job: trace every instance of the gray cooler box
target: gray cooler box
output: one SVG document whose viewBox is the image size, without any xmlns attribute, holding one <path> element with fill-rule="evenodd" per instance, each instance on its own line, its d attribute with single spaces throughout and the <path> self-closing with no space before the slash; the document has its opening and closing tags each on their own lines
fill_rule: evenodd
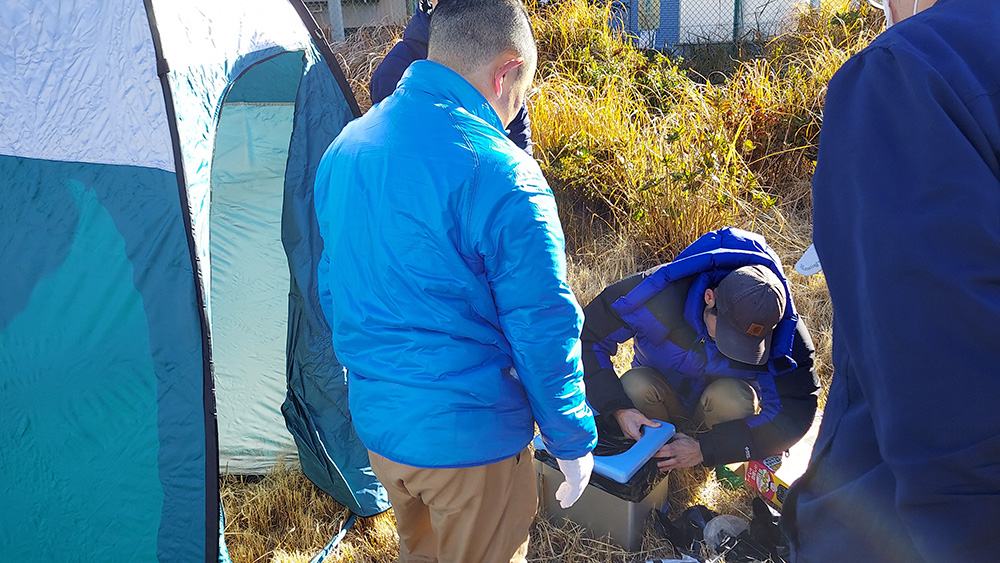
<svg viewBox="0 0 1000 563">
<path fill-rule="evenodd" d="M 669 491 L 667 475 L 658 471 L 651 456 L 674 435 L 675 428 L 664 422 L 659 428 L 646 428 L 643 438 L 623 453 L 607 456 L 595 455 L 595 468 L 589 484 L 580 499 L 568 509 L 562 509 L 555 497 L 555 492 L 564 479 L 555 459 L 546 450 L 539 436 L 534 439 L 535 455 L 533 462 L 536 473 L 540 513 L 555 525 L 561 525 L 566 518 L 582 526 L 588 535 L 596 539 L 609 538 L 631 552 L 641 548 L 643 530 L 651 512 L 663 508 Z"/>
</svg>

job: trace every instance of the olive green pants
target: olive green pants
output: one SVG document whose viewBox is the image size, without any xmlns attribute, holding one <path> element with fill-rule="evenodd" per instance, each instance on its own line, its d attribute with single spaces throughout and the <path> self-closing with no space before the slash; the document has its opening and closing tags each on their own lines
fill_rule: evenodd
<svg viewBox="0 0 1000 563">
<path fill-rule="evenodd" d="M 649 367 L 637 367 L 629 370 L 621 376 L 621 382 L 626 393 L 637 409 L 649 418 L 677 424 L 682 419 L 689 421 L 698 428 L 707 430 L 718 423 L 750 417 L 756 412 L 758 400 L 755 390 L 745 381 L 734 378 L 720 378 L 709 385 L 702 394 L 694 412 L 690 413 L 683 408 L 676 392 L 658 371 Z"/>
<path fill-rule="evenodd" d="M 371 466 L 375 474 L 386 489 L 395 514 L 400 543 L 399 562 L 482 563 L 524 563 L 528 549 L 529 527 L 537 509 L 537 492 L 530 452 L 526 449 L 516 456 L 489 465 L 466 468 L 418 468 L 397 463 L 369 450 Z"/>
</svg>

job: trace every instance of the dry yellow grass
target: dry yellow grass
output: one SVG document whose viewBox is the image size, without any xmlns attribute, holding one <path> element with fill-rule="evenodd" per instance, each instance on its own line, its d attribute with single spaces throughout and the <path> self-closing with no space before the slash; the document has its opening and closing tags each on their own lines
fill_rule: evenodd
<svg viewBox="0 0 1000 563">
<path fill-rule="evenodd" d="M 343 527 L 351 513 L 310 482 L 298 468 L 280 466 L 259 480 L 225 475 L 221 481 L 221 496 L 226 516 L 226 541 L 233 563 L 267 562 L 282 563 L 307 563 Z M 327 561 L 388 562 L 395 560 L 396 541 L 394 523 L 390 512 L 375 517 L 359 519 L 339 547 L 337 555 Z"/>
<path fill-rule="evenodd" d="M 279 467 L 260 481 L 250 481 L 235 477 L 224 477 L 221 482 L 223 503 L 226 511 L 226 541 L 233 563 L 308 563 L 340 529 L 349 516 L 349 512 L 317 488 L 297 468 Z M 529 562 L 560 562 L 625 563 L 640 558 L 663 558 L 674 554 L 669 542 L 650 531 L 645 534 L 642 552 L 628 552 L 612 542 L 589 538 L 580 526 L 568 521 L 557 526 L 537 517 L 532 527 Z M 398 553 L 398 543 L 391 511 L 369 518 L 360 518 L 343 540 L 327 558 L 327 562 L 386 563 L 394 561 Z M 712 502 L 712 494 L 704 491 L 704 470 L 697 470 L 686 476 L 679 475 L 678 493 L 692 500 Z"/>
<path fill-rule="evenodd" d="M 831 374 L 832 310 L 823 275 L 803 278 L 791 268 L 811 241 L 811 181 L 826 83 L 838 67 L 879 32 L 882 17 L 862 4 L 825 3 L 822 13 L 803 15 L 796 31 L 765 45 L 762 59 L 734 64 L 732 73 L 721 86 L 696 83 L 672 61 L 640 54 L 608 30 L 606 11 L 583 0 L 562 0 L 543 7 L 530 3 L 540 47 L 540 66 L 536 87 L 529 101 L 537 156 L 556 194 L 567 238 L 570 285 L 584 305 L 612 281 L 669 259 L 704 232 L 730 224 L 762 233 L 781 257 L 797 304 L 817 347 L 818 370 L 823 384 L 822 405 Z M 347 511 L 310 483 L 296 468 L 281 468 L 256 483 L 225 476 L 220 485 L 227 515 L 226 538 L 234 562 L 305 563 L 327 543 L 348 517 Z M 572 522 L 558 527 L 536 518 L 529 554 L 529 561 L 622 563 L 674 556 L 670 544 L 647 530 L 642 553 L 628 553 L 613 544 L 587 538 Z M 749 517 L 750 492 L 729 490 L 706 469 L 694 468 L 671 473 L 671 517 L 693 504 L 704 504 L 717 512 Z M 334 48 L 363 111 L 369 107 L 368 76 L 401 33 L 399 28 L 367 28 Z M 398 549 L 391 512 L 359 521 L 327 561 L 373 563 L 394 562 Z M 631 359 L 631 346 L 624 345 L 615 359 L 616 370 L 623 373 Z"/>
<path fill-rule="evenodd" d="M 347 37 L 344 43 L 331 45 L 363 114 L 371 107 L 369 88 L 370 77 L 381 61 L 394 44 L 402 38 L 403 28 L 395 26 L 371 26 L 358 29 Z"/>
</svg>

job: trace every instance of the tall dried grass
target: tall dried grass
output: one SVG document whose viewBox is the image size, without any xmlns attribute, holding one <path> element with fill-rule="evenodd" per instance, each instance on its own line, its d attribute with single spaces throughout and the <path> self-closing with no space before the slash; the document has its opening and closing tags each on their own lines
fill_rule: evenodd
<svg viewBox="0 0 1000 563">
<path fill-rule="evenodd" d="M 586 304 L 607 282 L 670 259 L 703 233 L 729 224 L 763 234 L 782 258 L 797 304 L 817 346 L 818 371 L 824 384 L 831 376 L 832 311 L 822 274 L 806 279 L 791 269 L 811 241 L 811 176 L 815 165 L 826 85 L 841 64 L 871 41 L 883 27 L 883 17 L 863 3 L 825 3 L 823 11 L 801 13 L 796 29 L 761 46 L 758 58 L 736 62 L 720 84 L 691 80 L 679 64 L 656 53 L 640 53 L 610 29 L 608 7 L 581 0 L 564 0 L 533 7 L 534 23 L 541 51 L 537 86 L 529 99 L 538 158 L 558 197 L 570 254 L 571 280 L 581 302 Z"/>
<path fill-rule="evenodd" d="M 393 45 L 402 38 L 403 28 L 398 26 L 367 26 L 356 30 L 346 37 L 345 42 L 332 44 L 331 47 L 344 73 L 361 110 L 364 114 L 372 106 L 369 91 L 369 82 L 372 74 Z"/>
<path fill-rule="evenodd" d="M 587 303 L 611 282 L 670 258 L 706 231 L 730 224 L 763 233 L 782 259 L 800 315 L 805 319 L 817 348 L 818 370 L 825 389 L 831 375 L 832 309 L 823 276 L 801 277 L 791 267 L 812 240 L 810 177 L 814 166 L 826 84 L 841 63 L 868 43 L 882 27 L 882 18 L 863 3 L 825 3 L 822 12 L 802 14 L 797 30 L 765 44 L 757 59 L 731 62 L 722 81 L 693 81 L 679 64 L 660 55 L 639 52 L 609 29 L 607 7 L 582 0 L 551 0 L 543 6 L 529 3 L 541 51 L 537 84 L 529 99 L 537 157 L 558 199 L 567 240 L 570 283 L 581 303 Z M 221 494 L 227 515 L 226 538 L 234 562 L 307 563 L 344 524 L 348 512 L 311 484 L 297 468 L 281 468 L 259 481 L 223 477 Z M 622 563 L 675 556 L 669 543 L 648 530 L 642 553 L 628 553 L 611 543 L 590 539 L 573 523 L 555 526 L 539 518 L 533 525 L 529 561 Z M 670 514 L 674 516 L 691 504 L 703 504 L 719 512 L 749 517 L 750 492 L 730 490 L 703 467 L 671 472 Z M 368 77 L 400 33 L 400 28 L 365 28 L 334 48 L 363 111 L 369 107 Z M 399 549 L 391 513 L 360 520 L 327 561 L 373 563 L 393 562 Z M 619 372 L 627 370 L 632 348 L 624 346 L 614 361 Z"/>
<path fill-rule="evenodd" d="M 808 186 L 815 160 L 823 99 L 829 78 L 849 56 L 867 44 L 881 28 L 881 18 L 864 5 L 852 10 L 848 3 L 829 6 L 822 12 L 801 14 L 797 30 L 763 45 L 761 58 L 740 63 L 721 85 L 692 81 L 677 63 L 657 53 L 640 53 L 609 28 L 610 8 L 581 0 L 564 0 L 533 7 L 534 23 L 540 47 L 537 87 L 529 99 L 538 159 L 569 213 L 563 221 L 571 251 L 593 252 L 594 229 L 626 236 L 638 261 L 645 265 L 670 259 L 704 232 L 729 224 L 784 237 L 791 217 L 807 224 L 811 203 Z"/>
</svg>

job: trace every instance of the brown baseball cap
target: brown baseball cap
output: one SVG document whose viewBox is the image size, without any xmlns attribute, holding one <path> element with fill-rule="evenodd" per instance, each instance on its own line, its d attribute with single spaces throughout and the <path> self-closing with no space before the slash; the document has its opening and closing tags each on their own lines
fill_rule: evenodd
<svg viewBox="0 0 1000 563">
<path fill-rule="evenodd" d="M 770 268 L 760 265 L 752 265 L 735 269 L 723 279 L 715 290 L 716 305 L 718 314 L 715 339 L 720 352 L 732 359 L 749 364 L 766 365 L 774 328 L 784 315 L 786 304 L 786 295 L 782 282 Z"/>
</svg>

